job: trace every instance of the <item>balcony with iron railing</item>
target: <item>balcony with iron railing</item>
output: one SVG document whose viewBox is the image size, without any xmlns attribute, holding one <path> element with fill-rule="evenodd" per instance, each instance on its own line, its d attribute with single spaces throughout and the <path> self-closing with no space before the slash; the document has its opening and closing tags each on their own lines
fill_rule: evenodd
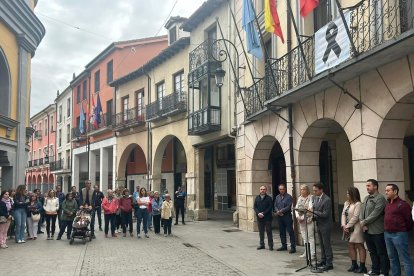
<svg viewBox="0 0 414 276">
<path fill-rule="evenodd" d="M 182 112 L 186 112 L 187 109 L 186 96 L 184 91 L 176 91 L 162 98 L 147 105 L 146 110 L 147 110 L 146 119 L 148 121 L 153 121 L 165 118 Z"/>
<path fill-rule="evenodd" d="M 106 130 L 112 127 L 112 121 L 113 117 L 112 113 L 104 113 L 104 114 L 100 116 L 100 123 L 98 124 L 93 124 L 92 122 L 88 122 L 88 134 L 90 135 L 94 135 Z"/>
<path fill-rule="evenodd" d="M 70 171 L 71 169 L 71 162 L 70 158 L 65 161 L 64 159 L 60 159 L 56 161 L 50 162 L 50 170 L 53 171 Z"/>
<path fill-rule="evenodd" d="M 135 107 L 119 113 L 113 116 L 112 123 L 113 121 L 112 127 L 113 131 L 117 131 L 126 128 L 138 126 L 145 125 L 145 108 L 139 107 L 141 108 Z"/>
<path fill-rule="evenodd" d="M 215 107 L 209 106 L 211 107 L 206 107 L 192 113 L 188 117 L 188 135 L 199 135 L 217 131 L 221 129 L 221 111 L 220 107 Z"/>
<path fill-rule="evenodd" d="M 364 0 L 354 6 L 349 8 L 351 15 L 350 24 L 349 28 L 351 41 L 355 47 L 355 52 L 352 52 L 348 60 L 352 59 L 364 53 L 375 50 L 384 43 L 397 43 L 397 38 L 407 32 L 412 32 L 414 23 L 414 1 L 402 0 L 385 0 L 381 1 L 373 0 Z M 294 48 L 289 52 L 283 56 L 272 61 L 270 67 L 266 65 L 265 72 L 265 76 L 257 81 L 247 88 L 244 94 L 245 114 L 247 120 L 265 109 L 265 102 L 272 100 L 275 101 L 283 95 L 294 90 L 303 85 L 313 82 L 317 75 L 315 72 L 315 37 L 311 36 L 302 41 L 303 55 L 299 46 Z"/>
<path fill-rule="evenodd" d="M 34 139 L 39 140 L 43 139 L 42 138 L 42 130 L 36 130 L 34 133 Z"/>
</svg>

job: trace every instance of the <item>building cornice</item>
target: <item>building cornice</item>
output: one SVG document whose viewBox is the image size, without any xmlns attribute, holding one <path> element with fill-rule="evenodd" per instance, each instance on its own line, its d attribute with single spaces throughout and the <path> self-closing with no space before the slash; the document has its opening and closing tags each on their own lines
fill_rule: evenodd
<svg viewBox="0 0 414 276">
<path fill-rule="evenodd" d="M 0 19 L 10 28 L 12 32 L 16 34 L 19 45 L 21 46 L 29 52 L 34 56 L 35 51 L 38 46 L 43 38 L 45 34 L 45 28 L 41 22 L 27 4 L 22 0 L 15 0 L 13 1 L 1 1 L 0 10 Z"/>
</svg>

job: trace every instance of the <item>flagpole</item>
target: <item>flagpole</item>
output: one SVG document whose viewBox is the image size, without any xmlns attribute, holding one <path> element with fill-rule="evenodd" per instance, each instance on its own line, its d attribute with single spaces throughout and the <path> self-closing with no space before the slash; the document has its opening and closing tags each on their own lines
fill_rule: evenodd
<svg viewBox="0 0 414 276">
<path fill-rule="evenodd" d="M 288 6 L 288 10 L 291 17 L 291 21 L 293 24 L 297 40 L 299 45 L 298 45 L 300 50 L 303 61 L 304 64 L 307 72 L 308 78 L 310 80 L 313 78 L 311 72 L 310 74 L 310 69 L 307 62 L 306 57 L 304 52 L 302 43 L 300 39 L 299 33 L 295 18 L 293 14 L 293 13 L 290 0 L 286 0 Z"/>
<path fill-rule="evenodd" d="M 357 51 L 351 35 L 348 24 L 346 21 L 342 8 L 341 4 L 340 4 L 339 0 L 336 0 L 337 7 L 339 11 L 341 18 L 345 27 L 346 32 L 348 37 L 349 38 L 352 49 L 354 55 L 358 55 L 359 54 L 358 51 Z"/>
<path fill-rule="evenodd" d="M 263 34 L 261 30 L 260 26 L 255 9 L 254 5 L 252 5 L 252 7 L 255 18 L 256 23 L 259 31 L 259 35 L 264 49 L 265 55 L 265 62 L 269 69 L 273 82 L 275 88 L 275 90 L 277 86 L 275 76 L 274 76 L 272 68 L 267 50 L 264 43 Z M 263 104 L 261 105 L 262 109 L 264 107 Z M 265 69 L 265 76 L 266 74 L 266 67 Z M 260 98 L 259 96 L 259 100 L 260 102 Z M 269 0 L 264 0 L 267 1 Z"/>
</svg>

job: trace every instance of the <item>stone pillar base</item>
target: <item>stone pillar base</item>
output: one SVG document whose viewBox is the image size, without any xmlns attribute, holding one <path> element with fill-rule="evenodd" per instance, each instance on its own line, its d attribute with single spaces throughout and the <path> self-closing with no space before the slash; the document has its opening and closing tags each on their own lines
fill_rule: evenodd
<svg viewBox="0 0 414 276">
<path fill-rule="evenodd" d="M 206 209 L 196 209 L 192 211 L 193 215 L 193 219 L 197 221 L 203 221 L 208 219 L 208 210 Z"/>
</svg>

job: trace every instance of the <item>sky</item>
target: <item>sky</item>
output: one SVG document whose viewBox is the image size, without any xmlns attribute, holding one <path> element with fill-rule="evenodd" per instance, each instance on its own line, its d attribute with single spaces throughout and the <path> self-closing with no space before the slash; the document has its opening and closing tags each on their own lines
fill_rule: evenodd
<svg viewBox="0 0 414 276">
<path fill-rule="evenodd" d="M 46 34 L 38 48 L 32 61 L 31 117 L 55 100 L 57 90 L 63 91 L 70 83 L 73 73 L 80 74 L 88 63 L 110 44 L 115 41 L 134 39 L 166 34 L 164 24 L 170 15 L 188 17 L 206 0 L 39 0 L 38 4 L 35 9 L 35 13 L 46 29 Z"/>
</svg>

